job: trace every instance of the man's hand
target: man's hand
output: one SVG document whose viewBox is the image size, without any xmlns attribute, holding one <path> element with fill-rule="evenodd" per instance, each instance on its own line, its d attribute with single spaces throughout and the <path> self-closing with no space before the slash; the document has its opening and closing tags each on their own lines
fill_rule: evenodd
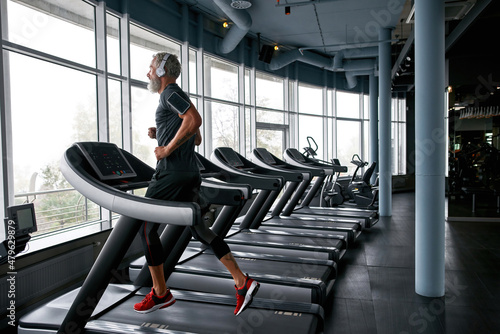
<svg viewBox="0 0 500 334">
<path fill-rule="evenodd" d="M 156 127 L 152 127 L 148 128 L 148 136 L 152 139 L 156 139 Z"/>
<path fill-rule="evenodd" d="M 156 147 L 154 151 L 157 161 L 158 161 L 165 158 L 169 156 L 171 152 L 170 153 L 167 147 L 168 146 L 158 146 L 160 147 Z"/>
</svg>

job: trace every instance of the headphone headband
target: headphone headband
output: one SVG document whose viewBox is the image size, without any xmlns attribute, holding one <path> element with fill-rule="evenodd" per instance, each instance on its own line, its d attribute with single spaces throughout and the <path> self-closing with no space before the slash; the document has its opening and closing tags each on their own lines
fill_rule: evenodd
<svg viewBox="0 0 500 334">
<path fill-rule="evenodd" d="M 170 56 L 170 54 L 168 53 L 166 53 L 163 58 L 158 68 L 156 69 L 156 73 L 158 77 L 161 77 L 165 75 L 166 73 L 164 67 L 166 63 L 166 62 Z"/>
</svg>

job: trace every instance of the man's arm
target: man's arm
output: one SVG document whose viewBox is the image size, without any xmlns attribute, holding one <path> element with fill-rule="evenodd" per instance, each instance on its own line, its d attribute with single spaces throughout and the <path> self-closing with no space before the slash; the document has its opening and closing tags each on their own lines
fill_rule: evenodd
<svg viewBox="0 0 500 334">
<path fill-rule="evenodd" d="M 154 152 L 158 161 L 164 158 L 169 156 L 173 151 L 179 147 L 199 131 L 202 121 L 201 117 L 196 108 L 191 103 L 191 107 L 187 110 L 185 114 L 179 116 L 182 120 L 181 126 L 172 140 L 165 146 L 156 147 Z"/>
<path fill-rule="evenodd" d="M 199 128 L 198 128 L 195 135 L 195 145 L 198 146 L 202 143 L 202 138 Z"/>
</svg>

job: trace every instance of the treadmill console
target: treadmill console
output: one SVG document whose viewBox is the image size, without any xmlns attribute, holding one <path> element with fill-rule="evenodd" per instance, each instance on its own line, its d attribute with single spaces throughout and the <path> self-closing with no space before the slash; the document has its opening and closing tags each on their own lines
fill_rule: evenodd
<svg viewBox="0 0 500 334">
<path fill-rule="evenodd" d="M 111 143 L 93 142 L 79 142 L 75 144 L 82 152 L 101 181 L 112 180 L 121 180 L 136 177 L 137 175 L 132 167 L 116 144 Z"/>
<path fill-rule="evenodd" d="M 264 148 L 256 148 L 254 151 L 258 154 L 265 163 L 271 165 L 276 165 L 276 162 L 271 154 Z"/>
<path fill-rule="evenodd" d="M 289 148 L 288 151 L 290 154 L 296 161 L 301 162 L 306 162 L 303 155 L 296 149 L 292 148 Z"/>
<path fill-rule="evenodd" d="M 222 147 L 217 149 L 229 165 L 236 168 L 240 168 L 244 167 L 244 164 L 238 156 L 234 150 L 228 147 Z"/>
<path fill-rule="evenodd" d="M 13 206 L 8 207 L 6 211 L 8 219 L 14 223 L 15 230 L 14 234 L 16 237 L 26 235 L 33 232 L 37 231 L 37 227 L 35 215 L 34 204 L 30 202 L 29 204 L 25 204 Z"/>
</svg>

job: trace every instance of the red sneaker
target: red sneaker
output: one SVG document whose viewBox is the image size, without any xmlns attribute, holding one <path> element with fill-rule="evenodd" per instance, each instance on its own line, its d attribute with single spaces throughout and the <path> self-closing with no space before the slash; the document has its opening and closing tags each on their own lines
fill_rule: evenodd
<svg viewBox="0 0 500 334">
<path fill-rule="evenodd" d="M 247 273 L 247 277 L 243 287 L 239 289 L 235 286 L 236 290 L 236 294 L 237 302 L 236 308 L 234 312 L 235 316 L 238 316 L 242 312 L 252 303 L 253 297 L 257 292 L 260 286 L 258 282 L 250 278 Z"/>
<path fill-rule="evenodd" d="M 139 313 L 147 313 L 173 305 L 176 301 L 168 288 L 164 296 L 160 297 L 156 296 L 154 293 L 153 287 L 150 293 L 146 295 L 146 296 L 141 302 L 134 305 L 134 310 Z"/>
</svg>

